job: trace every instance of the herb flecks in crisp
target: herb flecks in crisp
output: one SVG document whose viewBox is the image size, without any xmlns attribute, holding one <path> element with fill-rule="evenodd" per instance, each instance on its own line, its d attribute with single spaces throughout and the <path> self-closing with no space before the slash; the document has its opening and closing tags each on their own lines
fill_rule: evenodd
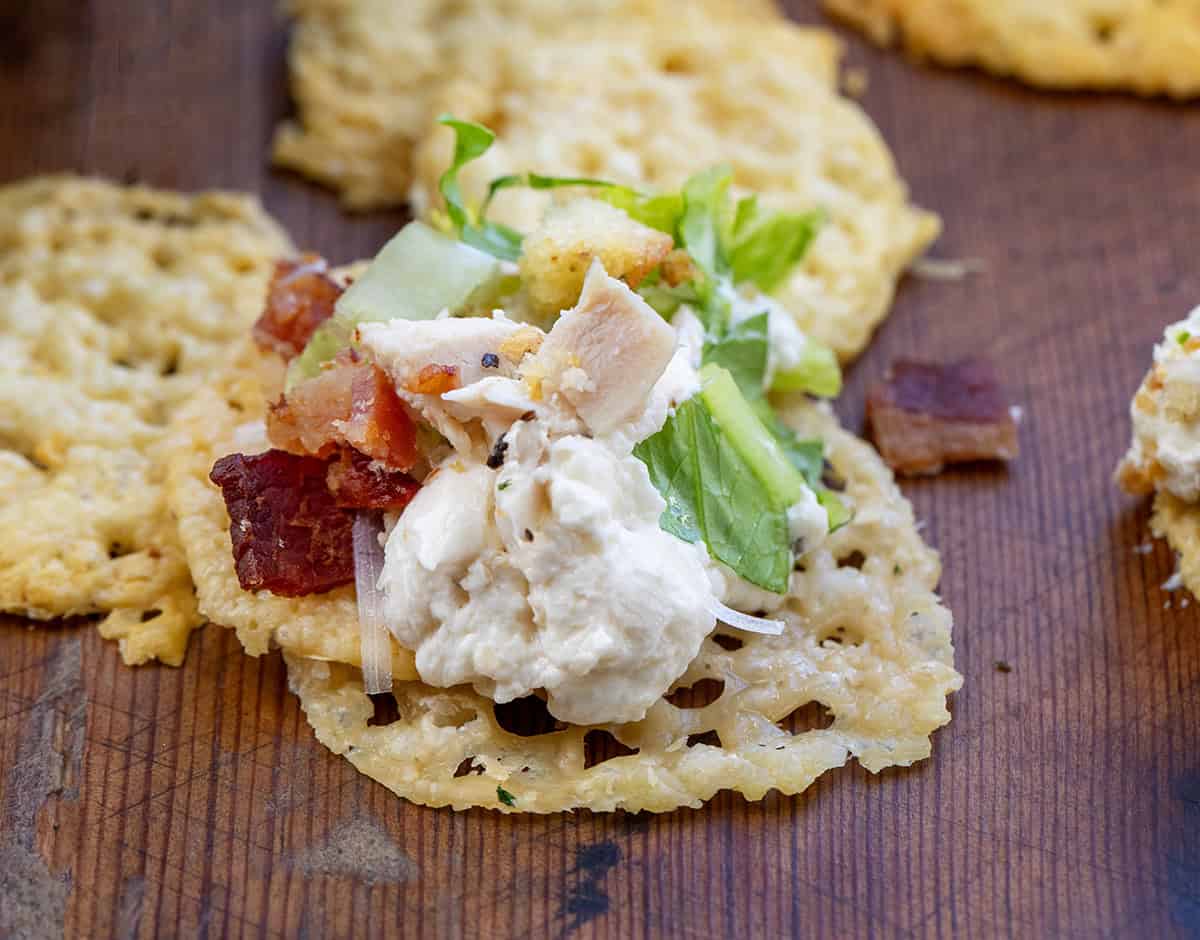
<svg viewBox="0 0 1200 940">
<path fill-rule="evenodd" d="M 512 807 L 516 805 L 516 797 L 501 786 L 497 786 L 497 797 L 501 803 L 507 806 Z"/>
</svg>

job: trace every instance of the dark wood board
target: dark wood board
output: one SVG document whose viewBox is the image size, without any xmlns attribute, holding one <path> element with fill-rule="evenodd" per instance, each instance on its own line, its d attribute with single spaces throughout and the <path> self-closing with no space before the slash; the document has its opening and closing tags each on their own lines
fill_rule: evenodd
<svg viewBox="0 0 1200 940">
<path fill-rule="evenodd" d="M 12 619 L 0 623 L 0 921 L 13 937 L 421 936 L 456 937 L 1200 937 L 1200 607 L 1159 589 L 1174 567 L 1165 545 L 1147 552 L 1147 507 L 1117 493 L 1109 478 L 1128 437 L 1127 406 L 1160 328 L 1200 301 L 1200 108 L 1115 96 L 1044 94 L 976 74 L 922 68 L 847 36 L 851 59 L 871 75 L 863 104 L 885 133 L 918 200 L 945 216 L 939 256 L 984 258 L 987 270 L 960 283 L 905 282 L 890 320 L 851 375 L 838 412 L 860 427 L 864 386 L 895 356 L 993 355 L 1025 414 L 1022 457 L 1010 470 L 973 468 L 904 486 L 945 562 L 943 594 L 955 613 L 957 661 L 967 680 L 928 763 L 874 777 L 855 765 L 826 775 L 806 795 L 751 804 L 724 793 L 704 809 L 659 816 L 518 817 L 430 810 L 403 803 L 318 746 L 303 721 L 278 658 L 247 659 L 229 632 L 211 626 L 195 635 L 184 668 L 127 667 L 85 623 L 34 630 Z M 267 167 L 269 129 L 286 110 L 285 29 L 269 0 L 137 3 L 113 0 L 0 3 L 0 180 L 64 168 L 189 189 L 216 185 L 256 190 L 299 242 L 344 261 L 374 251 L 403 216 L 344 216 L 329 193 Z M 820 21 L 815 3 L 795 3 L 799 19 Z"/>
</svg>

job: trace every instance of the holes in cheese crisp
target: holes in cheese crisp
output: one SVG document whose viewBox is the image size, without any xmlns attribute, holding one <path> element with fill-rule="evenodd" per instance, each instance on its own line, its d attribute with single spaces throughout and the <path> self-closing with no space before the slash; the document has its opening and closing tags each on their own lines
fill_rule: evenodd
<svg viewBox="0 0 1200 940">
<path fill-rule="evenodd" d="M 157 608 L 152 608 L 142 612 L 140 616 L 140 623 L 146 623 L 162 615 L 162 610 Z"/>
<path fill-rule="evenodd" d="M 710 637 L 718 646 L 727 651 L 735 651 L 741 649 L 744 645 L 744 641 L 740 638 L 718 633 Z"/>
<path fill-rule="evenodd" d="M 435 711 L 432 717 L 432 723 L 438 727 L 453 727 L 460 728 L 477 718 L 478 714 L 475 709 L 463 706 L 452 706 L 447 710 Z"/>
<path fill-rule="evenodd" d="M 677 708 L 686 709 L 696 709 L 705 707 L 716 701 L 723 692 L 725 685 L 724 680 L 709 678 L 703 678 L 692 685 L 676 689 L 665 696 L 666 700 Z"/>
<path fill-rule="evenodd" d="M 592 729 L 584 735 L 584 765 L 585 769 L 615 758 L 633 755 L 638 753 L 637 749 L 628 747 L 615 738 L 610 732 L 600 729 Z"/>
<path fill-rule="evenodd" d="M 840 557 L 836 560 L 840 568 L 850 567 L 861 571 L 866 560 L 865 555 L 860 551 L 856 549 L 848 554 Z"/>
<path fill-rule="evenodd" d="M 474 756 L 468 756 L 460 762 L 453 775 L 454 778 L 458 779 L 472 774 L 481 775 L 485 772 L 485 767 L 480 764 L 476 764 Z"/>
<path fill-rule="evenodd" d="M 1092 35 L 1097 42 L 1101 44 L 1106 44 L 1112 41 L 1117 31 L 1117 23 L 1107 18 L 1098 18 L 1093 19 L 1091 26 Z"/>
<path fill-rule="evenodd" d="M 534 694 L 507 703 L 495 704 L 493 708 L 496 720 L 500 727 L 511 734 L 528 737 L 552 733 L 563 729 L 567 726 L 549 713 L 544 700 Z"/>
<path fill-rule="evenodd" d="M 818 701 L 812 701 L 795 709 L 785 717 L 776 722 L 777 726 L 783 730 L 795 735 L 814 730 L 823 730 L 829 728 L 833 723 L 835 717 L 828 707 Z"/>
<path fill-rule="evenodd" d="M 668 55 L 662 62 L 660 68 L 665 72 L 669 74 L 689 74 L 695 72 L 695 64 L 685 52 L 679 51 Z"/>
<path fill-rule="evenodd" d="M 687 747 L 694 747 L 698 745 L 704 745 L 716 747 L 723 747 L 719 734 L 716 730 L 710 730 L 705 732 L 689 735 L 686 741 Z"/>
<path fill-rule="evenodd" d="M 108 548 L 108 556 L 112 561 L 130 554 L 135 550 L 132 547 L 126 546 L 118 542 L 111 542 Z"/>
<path fill-rule="evenodd" d="M 852 627 L 841 624 L 821 637 L 820 641 L 823 645 L 828 644 L 844 646 L 857 646 L 863 642 L 864 636 Z"/>
<path fill-rule="evenodd" d="M 846 487 L 846 481 L 827 460 L 824 464 L 822 474 L 822 484 L 828 489 L 838 492 L 843 492 Z"/>
<path fill-rule="evenodd" d="M 393 694 L 389 692 L 375 694 L 369 696 L 375 711 L 366 723 L 370 726 L 389 725 L 399 720 L 400 716 L 398 704 Z"/>
</svg>

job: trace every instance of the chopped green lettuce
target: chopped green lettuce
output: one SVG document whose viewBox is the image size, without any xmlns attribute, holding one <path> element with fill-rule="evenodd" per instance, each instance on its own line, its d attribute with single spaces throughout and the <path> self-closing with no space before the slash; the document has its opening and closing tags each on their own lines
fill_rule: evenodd
<svg viewBox="0 0 1200 940">
<path fill-rule="evenodd" d="M 842 386 L 842 377 L 840 365 L 833 350 L 809 338 L 799 362 L 787 369 L 777 371 L 772 380 L 772 389 L 780 392 L 801 391 L 821 397 L 834 398 L 840 393 Z"/>
<path fill-rule="evenodd" d="M 760 419 L 727 370 L 710 363 L 700 369 L 701 395 L 708 410 L 725 436 L 733 445 L 775 502 L 784 509 L 800 500 L 807 485 L 803 476 L 790 461 L 776 438 Z"/>
<path fill-rule="evenodd" d="M 464 203 L 458 176 L 464 166 L 480 157 L 489 150 L 496 137 L 492 131 L 480 124 L 459 120 L 444 114 L 439 117 L 439 123 L 451 128 L 455 134 L 455 147 L 451 163 L 439 179 L 439 190 L 446 205 L 446 212 L 458 238 L 469 245 L 503 260 L 516 261 L 520 258 L 523 236 L 512 228 L 477 217 Z"/>
<path fill-rule="evenodd" d="M 715 337 L 710 335 L 705 343 L 702 354 L 702 364 L 716 364 L 729 372 L 745 397 L 752 400 L 761 399 L 768 357 L 768 312 L 763 312 L 733 325 L 727 330 Z"/>
<path fill-rule="evenodd" d="M 805 254 L 824 218 L 821 213 L 766 212 L 759 210 L 756 199 L 744 210 L 747 201 L 743 200 L 739 205 L 732 241 L 728 249 L 729 262 L 734 283 L 752 282 L 762 291 L 769 293 L 776 289 Z"/>
<path fill-rule="evenodd" d="M 474 294 L 501 277 L 501 267 L 495 257 L 443 234 L 421 222 L 411 222 L 388 242 L 362 274 L 339 299 L 336 306 L 336 316 L 354 323 L 398 319 L 416 320 L 433 319 L 443 310 L 459 311 Z"/>
<path fill-rule="evenodd" d="M 688 542 L 704 541 L 709 553 L 750 582 L 777 593 L 786 592 L 792 566 L 792 556 L 785 507 L 779 507 L 711 415 L 704 399 L 698 396 L 683 402 L 661 431 L 639 444 L 634 452 L 647 466 L 650 478 L 667 503 L 661 522 L 663 529 Z"/>
<path fill-rule="evenodd" d="M 728 274 L 729 269 L 726 251 L 735 216 L 730 209 L 728 195 L 732 179 L 732 169 L 725 165 L 720 165 L 697 174 L 686 180 L 682 191 L 684 210 L 679 223 L 677 240 L 692 258 L 694 262 L 711 281 L 717 281 Z"/>
<path fill-rule="evenodd" d="M 338 298 L 334 316 L 315 331 L 304 350 L 289 365 L 284 390 L 290 390 L 296 383 L 315 376 L 323 365 L 351 343 L 357 323 L 397 319 L 420 320 L 433 318 L 446 309 L 455 314 L 496 293 L 504 280 L 500 263 L 493 256 L 448 237 L 419 221 L 407 224 L 383 248 L 359 278 Z"/>
<path fill-rule="evenodd" d="M 684 210 L 683 194 L 679 192 L 647 195 L 627 187 L 619 186 L 612 186 L 599 193 L 599 197 L 625 212 L 636 221 L 649 227 L 675 236 Z"/>
</svg>

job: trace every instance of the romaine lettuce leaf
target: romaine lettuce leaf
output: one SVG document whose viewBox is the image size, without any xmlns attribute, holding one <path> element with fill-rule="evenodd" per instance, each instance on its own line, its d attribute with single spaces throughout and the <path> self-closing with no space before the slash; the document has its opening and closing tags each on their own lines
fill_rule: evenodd
<svg viewBox="0 0 1200 940">
<path fill-rule="evenodd" d="M 699 395 L 682 404 L 661 431 L 639 444 L 634 453 L 646 464 L 652 481 L 668 504 L 660 523 L 665 530 L 689 542 L 704 541 L 710 554 L 750 582 L 777 593 L 786 593 L 793 563 L 785 507 L 779 507 L 710 414 L 703 399 Z"/>
<path fill-rule="evenodd" d="M 477 217 L 464 202 L 458 176 L 464 166 L 480 157 L 488 151 L 495 139 L 495 134 L 485 126 L 443 114 L 438 119 L 439 123 L 451 128 L 455 134 L 455 147 L 451 163 L 439 179 L 439 190 L 446 205 L 446 212 L 458 238 L 465 243 L 504 260 L 517 261 L 521 253 L 522 235 L 509 227 Z"/>
<path fill-rule="evenodd" d="M 729 329 L 714 337 L 710 335 L 705 343 L 702 354 L 702 364 L 713 363 L 726 369 L 732 376 L 744 396 L 753 401 L 763 397 L 763 387 L 768 358 L 768 313 L 764 312 L 732 325 Z"/>
<path fill-rule="evenodd" d="M 727 250 L 732 277 L 735 283 L 753 282 L 763 292 L 770 293 L 781 283 L 804 255 L 820 227 L 824 216 L 820 213 L 764 212 L 758 209 L 756 201 L 748 210 L 743 210 L 744 201 L 739 204 L 738 218 L 732 240 Z"/>
</svg>

